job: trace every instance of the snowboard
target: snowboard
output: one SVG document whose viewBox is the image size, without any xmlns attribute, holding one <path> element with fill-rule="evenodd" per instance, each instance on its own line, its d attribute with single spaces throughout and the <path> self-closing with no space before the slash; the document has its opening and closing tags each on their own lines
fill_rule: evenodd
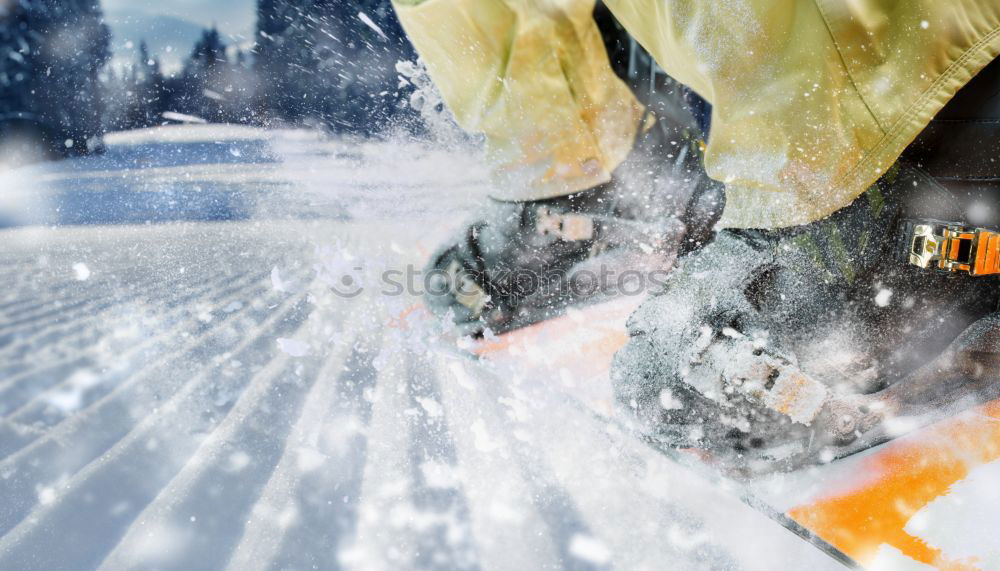
<svg viewBox="0 0 1000 571">
<path fill-rule="evenodd" d="M 1000 485 L 1000 399 L 920 428 L 896 427 L 904 435 L 867 450 L 823 464 L 736 482 L 713 469 L 696 451 L 665 449 L 650 441 L 658 451 L 738 491 L 742 500 L 848 566 L 875 569 L 1000 569 Z M 480 341 L 472 350 L 481 358 L 529 369 L 554 383 L 572 377 L 574 390 L 566 395 L 609 422 L 616 422 L 610 374 L 614 354 L 628 341 L 624 322 L 643 299 L 637 295 L 583 308 L 570 308 L 560 317 Z"/>
</svg>

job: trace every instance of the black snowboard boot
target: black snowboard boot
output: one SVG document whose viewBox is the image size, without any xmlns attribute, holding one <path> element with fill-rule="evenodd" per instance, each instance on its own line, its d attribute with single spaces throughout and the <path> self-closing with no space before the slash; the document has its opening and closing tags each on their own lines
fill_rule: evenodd
<svg viewBox="0 0 1000 571">
<path fill-rule="evenodd" d="M 427 305 L 439 314 L 448 316 L 466 333 L 476 334 L 488 328 L 496 334 L 552 317 L 571 304 L 614 296 L 620 283 L 619 276 L 602 270 L 601 265 L 634 271 L 668 268 L 674 257 L 707 242 L 722 209 L 722 187 L 703 174 L 699 141 L 692 131 L 671 128 L 661 120 L 641 134 L 630 156 L 614 173 L 611 182 L 583 192 L 552 199 L 521 202 L 491 201 L 463 232 L 433 256 L 428 266 Z"/>
<path fill-rule="evenodd" d="M 668 446 L 706 449 L 726 467 L 751 473 L 799 466 L 804 462 L 833 459 L 897 436 L 899 426 L 913 426 L 1000 394 L 1000 336 L 997 312 L 1000 297 L 1000 164 L 994 155 L 1000 144 L 1000 64 L 994 62 L 960 93 L 890 171 L 862 197 L 826 219 L 788 230 L 722 230 L 710 245 L 690 257 L 672 275 L 664 291 L 647 301 L 629 320 L 630 343 L 617 355 L 612 374 L 618 402 L 649 436 Z M 888 417 L 909 416 L 908 423 L 887 423 Z"/>
</svg>

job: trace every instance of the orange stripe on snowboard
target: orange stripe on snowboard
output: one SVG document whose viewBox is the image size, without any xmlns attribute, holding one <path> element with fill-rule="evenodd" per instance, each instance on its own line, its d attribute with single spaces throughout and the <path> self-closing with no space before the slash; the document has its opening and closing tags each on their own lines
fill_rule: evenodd
<svg viewBox="0 0 1000 571">
<path fill-rule="evenodd" d="M 816 501 L 809 505 L 793 508 L 788 515 L 863 565 L 871 565 L 881 544 L 891 544 L 911 559 L 943 569 L 961 570 L 978 569 L 975 561 L 954 561 L 945 559 L 940 550 L 909 534 L 904 529 L 908 521 L 922 508 L 935 499 L 948 493 L 950 487 L 966 477 L 973 468 L 1000 458 L 1000 401 L 993 401 L 957 418 L 941 422 L 921 431 L 912 437 L 905 437 L 890 443 L 859 464 L 858 472 L 879 475 L 867 480 L 864 487 Z"/>
<path fill-rule="evenodd" d="M 483 341 L 473 352 L 482 357 L 488 357 L 493 355 L 523 353 L 532 347 L 543 348 L 553 360 L 551 364 L 566 368 L 575 373 L 608 372 L 615 353 L 625 345 L 629 339 L 625 325 L 626 319 L 638 306 L 643 298 L 625 298 L 576 310 L 576 315 L 564 315 L 504 334 L 491 341 Z M 581 339 L 579 333 L 582 328 L 587 334 Z"/>
</svg>

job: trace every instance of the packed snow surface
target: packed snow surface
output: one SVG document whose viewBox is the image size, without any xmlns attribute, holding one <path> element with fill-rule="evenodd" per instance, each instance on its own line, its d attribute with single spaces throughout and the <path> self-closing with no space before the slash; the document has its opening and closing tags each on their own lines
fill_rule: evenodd
<svg viewBox="0 0 1000 571">
<path fill-rule="evenodd" d="M 416 268 L 485 194 L 483 171 L 472 153 L 428 149 L 415 143 L 330 140 L 308 132 L 193 125 L 116 134 L 104 156 L 26 167 L 0 174 L 0 269 L 5 287 L 0 293 L 0 569 L 559 569 L 832 569 L 839 564 L 737 499 L 733 491 L 697 476 L 604 420 L 587 405 L 609 391 L 606 377 L 549 373 L 534 357 L 500 364 L 475 360 L 421 308 L 416 293 L 387 286 L 386 271 Z M 560 343 L 570 352 L 584 337 Z"/>
</svg>

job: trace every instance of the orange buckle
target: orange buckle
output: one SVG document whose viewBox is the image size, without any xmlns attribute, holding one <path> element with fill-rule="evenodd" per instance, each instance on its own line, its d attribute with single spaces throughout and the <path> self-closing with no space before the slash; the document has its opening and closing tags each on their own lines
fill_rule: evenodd
<svg viewBox="0 0 1000 571">
<path fill-rule="evenodd" d="M 911 228 L 909 259 L 910 263 L 919 267 L 952 273 L 965 272 L 973 276 L 1000 275 L 1000 233 L 980 228 L 970 229 L 957 224 L 930 222 L 913 224 Z"/>
</svg>

